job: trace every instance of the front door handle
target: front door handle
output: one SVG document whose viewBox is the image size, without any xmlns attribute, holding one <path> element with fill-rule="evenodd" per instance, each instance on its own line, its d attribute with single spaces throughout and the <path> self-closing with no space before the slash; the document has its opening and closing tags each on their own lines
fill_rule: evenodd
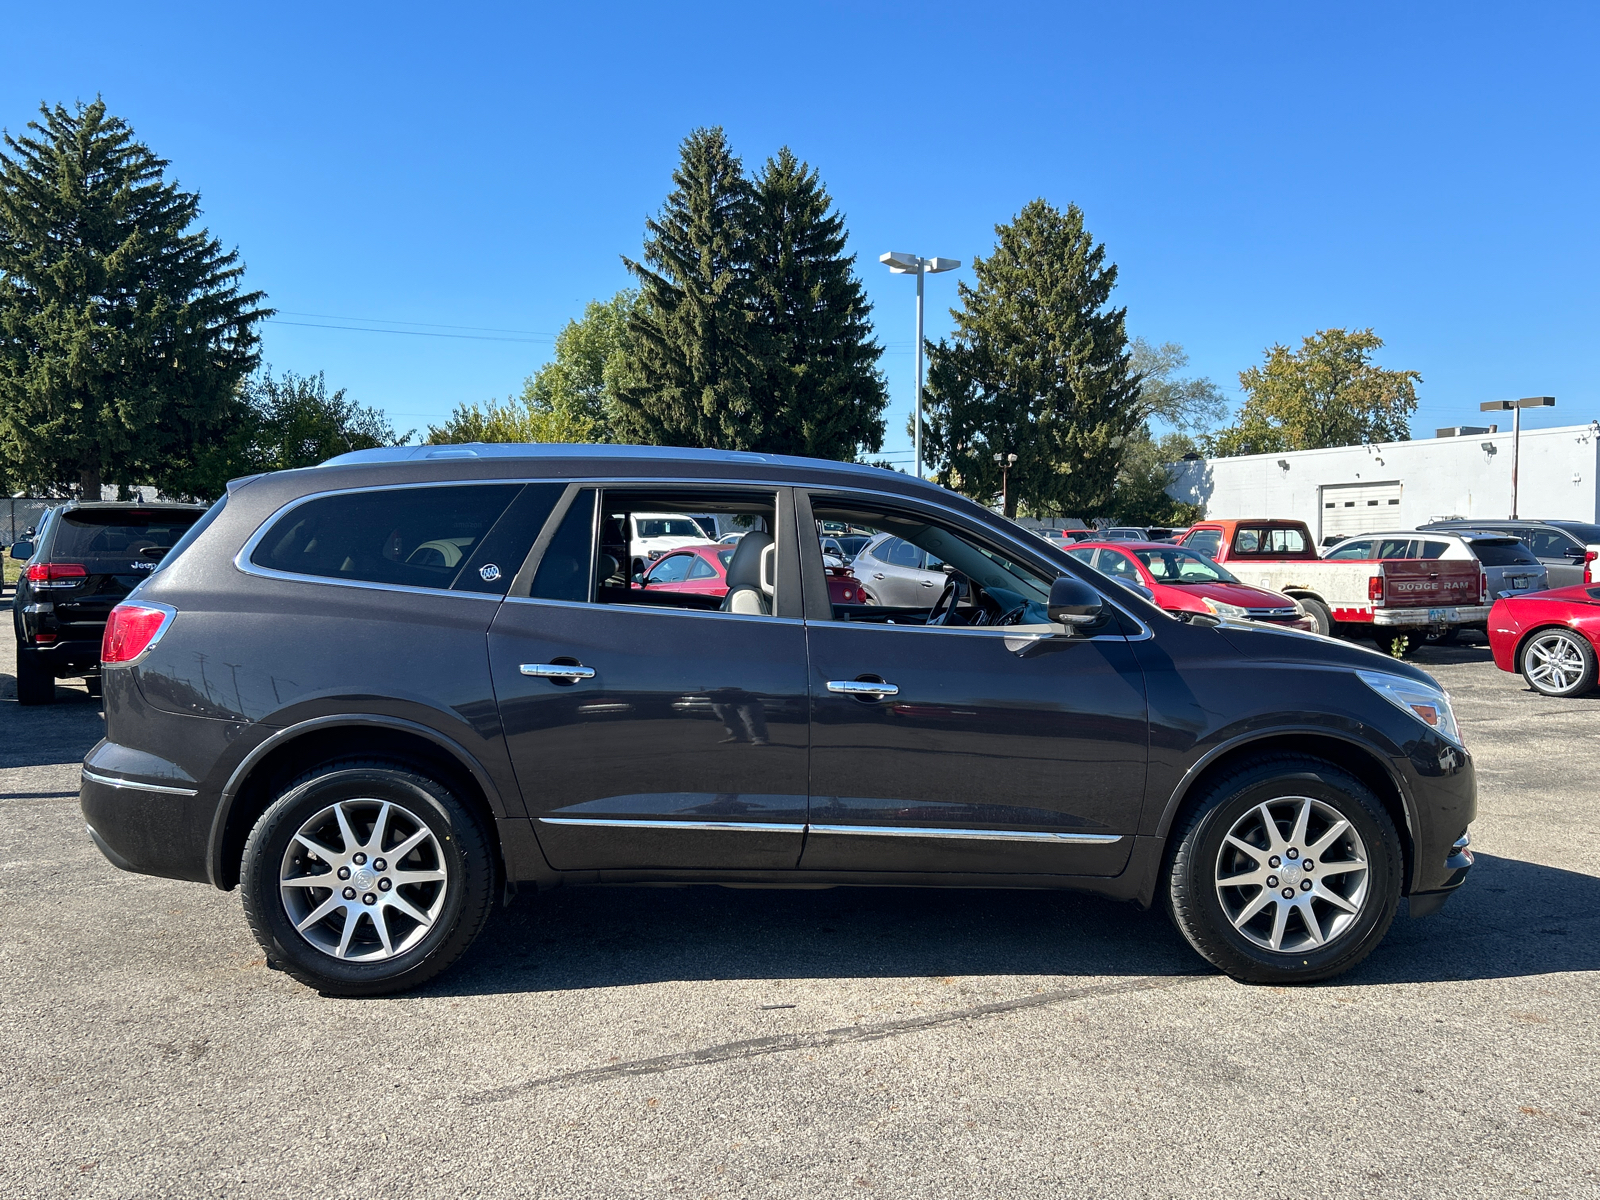
<svg viewBox="0 0 1600 1200">
<path fill-rule="evenodd" d="M 935 586 L 934 582 L 930 580 L 919 580 L 921 586 L 927 588 L 931 588 Z"/>
<path fill-rule="evenodd" d="M 899 694 L 899 686 L 880 681 L 860 680 L 850 681 L 829 681 L 826 685 L 827 690 L 834 693 L 878 699 Z"/>
<path fill-rule="evenodd" d="M 519 667 L 521 675 L 569 681 L 592 679 L 596 673 L 593 668 L 575 664 L 523 664 Z"/>
</svg>

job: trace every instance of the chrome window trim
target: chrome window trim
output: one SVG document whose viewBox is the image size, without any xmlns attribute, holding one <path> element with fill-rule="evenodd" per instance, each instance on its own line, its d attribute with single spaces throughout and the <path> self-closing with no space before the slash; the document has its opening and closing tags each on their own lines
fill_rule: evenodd
<svg viewBox="0 0 1600 1200">
<path fill-rule="evenodd" d="M 85 767 L 80 768 L 82 777 L 93 782 L 119 789 L 133 790 L 185 796 L 195 796 L 199 793 L 197 789 L 142 783 L 102 774 Z"/>
<path fill-rule="evenodd" d="M 663 829 L 712 831 L 767 832 L 802 833 L 808 828 L 803 824 L 783 823 L 634 819 L 539 817 L 539 823 L 547 825 L 618 828 Z"/>
<path fill-rule="evenodd" d="M 1139 621 L 1141 632 L 1135 635 L 1117 633 L 1099 634 L 1085 638 L 1066 634 L 1047 634 L 1029 626 L 981 626 L 973 627 L 951 626 L 933 626 L 863 621 L 815 620 L 807 623 L 818 628 L 884 629 L 919 633 L 982 636 L 1039 641 L 1054 637 L 1083 642 L 1107 641 L 1126 642 L 1151 640 L 1153 633 Z M 1130 619 L 1137 621 L 1130 613 Z"/>
<path fill-rule="evenodd" d="M 808 826 L 808 833 L 872 836 L 937 838 L 973 840 L 1026 841 L 1052 843 L 1110 845 L 1122 841 L 1125 835 L 1029 831 L 959 829 L 955 828 L 848 825 L 824 825 L 812 824 Z"/>
<path fill-rule="evenodd" d="M 509 604 L 529 604 L 550 605 L 591 610 L 641 612 L 692 617 L 757 622 L 767 625 L 775 624 L 804 625 L 804 618 L 759 614 L 742 614 L 718 610 L 621 603 L 602 603 L 598 601 L 573 601 L 507 596 L 503 602 Z"/>
</svg>

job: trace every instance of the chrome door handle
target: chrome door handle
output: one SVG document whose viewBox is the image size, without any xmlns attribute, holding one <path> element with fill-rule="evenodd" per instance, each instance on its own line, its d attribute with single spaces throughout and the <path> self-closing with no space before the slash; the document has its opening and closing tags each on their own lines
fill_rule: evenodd
<svg viewBox="0 0 1600 1200">
<path fill-rule="evenodd" d="M 521 674 L 527 676 L 574 681 L 584 679 L 592 679 L 596 673 L 594 669 L 585 666 L 568 664 L 522 664 L 519 669 Z"/>
<path fill-rule="evenodd" d="M 835 693 L 856 696 L 866 696 L 880 699 L 889 696 L 899 695 L 899 686 L 884 682 L 864 681 L 829 681 L 826 685 L 827 691 Z"/>
<path fill-rule="evenodd" d="M 885 578 L 885 574 L 881 572 L 877 572 L 872 575 L 872 579 L 881 580 Z"/>
<path fill-rule="evenodd" d="M 920 580 L 920 586 L 927 588 L 931 588 L 935 586 L 935 582 L 928 580 Z"/>
</svg>

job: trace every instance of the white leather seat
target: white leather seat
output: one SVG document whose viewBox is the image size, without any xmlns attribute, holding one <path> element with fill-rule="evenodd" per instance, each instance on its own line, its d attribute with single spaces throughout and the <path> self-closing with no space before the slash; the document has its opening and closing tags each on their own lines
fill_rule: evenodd
<svg viewBox="0 0 1600 1200">
<path fill-rule="evenodd" d="M 755 615 L 770 615 L 772 608 L 771 600 L 774 589 L 765 579 L 772 569 L 767 564 L 775 553 L 775 546 L 771 534 L 753 530 L 740 539 L 729 563 L 726 577 L 729 588 L 721 606 L 722 611 Z"/>
</svg>

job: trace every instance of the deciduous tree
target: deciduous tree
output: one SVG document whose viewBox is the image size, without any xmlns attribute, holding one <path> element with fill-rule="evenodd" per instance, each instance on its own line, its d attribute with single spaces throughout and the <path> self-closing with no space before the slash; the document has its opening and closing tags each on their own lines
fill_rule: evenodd
<svg viewBox="0 0 1600 1200">
<path fill-rule="evenodd" d="M 1234 425 L 1205 440 L 1208 452 L 1220 456 L 1319 448 L 1408 439 L 1409 418 L 1418 405 L 1414 385 L 1422 380 L 1416 371 L 1383 369 L 1371 363 L 1371 354 L 1385 344 L 1371 329 L 1355 330 L 1331 328 L 1304 338 L 1298 352 L 1278 343 L 1267 350 L 1264 364 L 1241 372 L 1239 379 L 1247 397 Z"/>
<path fill-rule="evenodd" d="M 17 482 L 34 487 L 75 487 L 81 495 L 98 498 L 103 483 L 165 482 L 175 468 L 192 471 L 196 458 L 217 454 L 230 432 L 240 382 L 258 365 L 257 323 L 269 315 L 260 292 L 242 291 L 243 268 L 235 251 L 227 251 L 198 223 L 199 197 L 164 179 L 168 162 L 155 156 L 99 99 L 74 110 L 45 106 L 24 136 L 5 135 L 0 157 L 0 450 Z"/>
</svg>

